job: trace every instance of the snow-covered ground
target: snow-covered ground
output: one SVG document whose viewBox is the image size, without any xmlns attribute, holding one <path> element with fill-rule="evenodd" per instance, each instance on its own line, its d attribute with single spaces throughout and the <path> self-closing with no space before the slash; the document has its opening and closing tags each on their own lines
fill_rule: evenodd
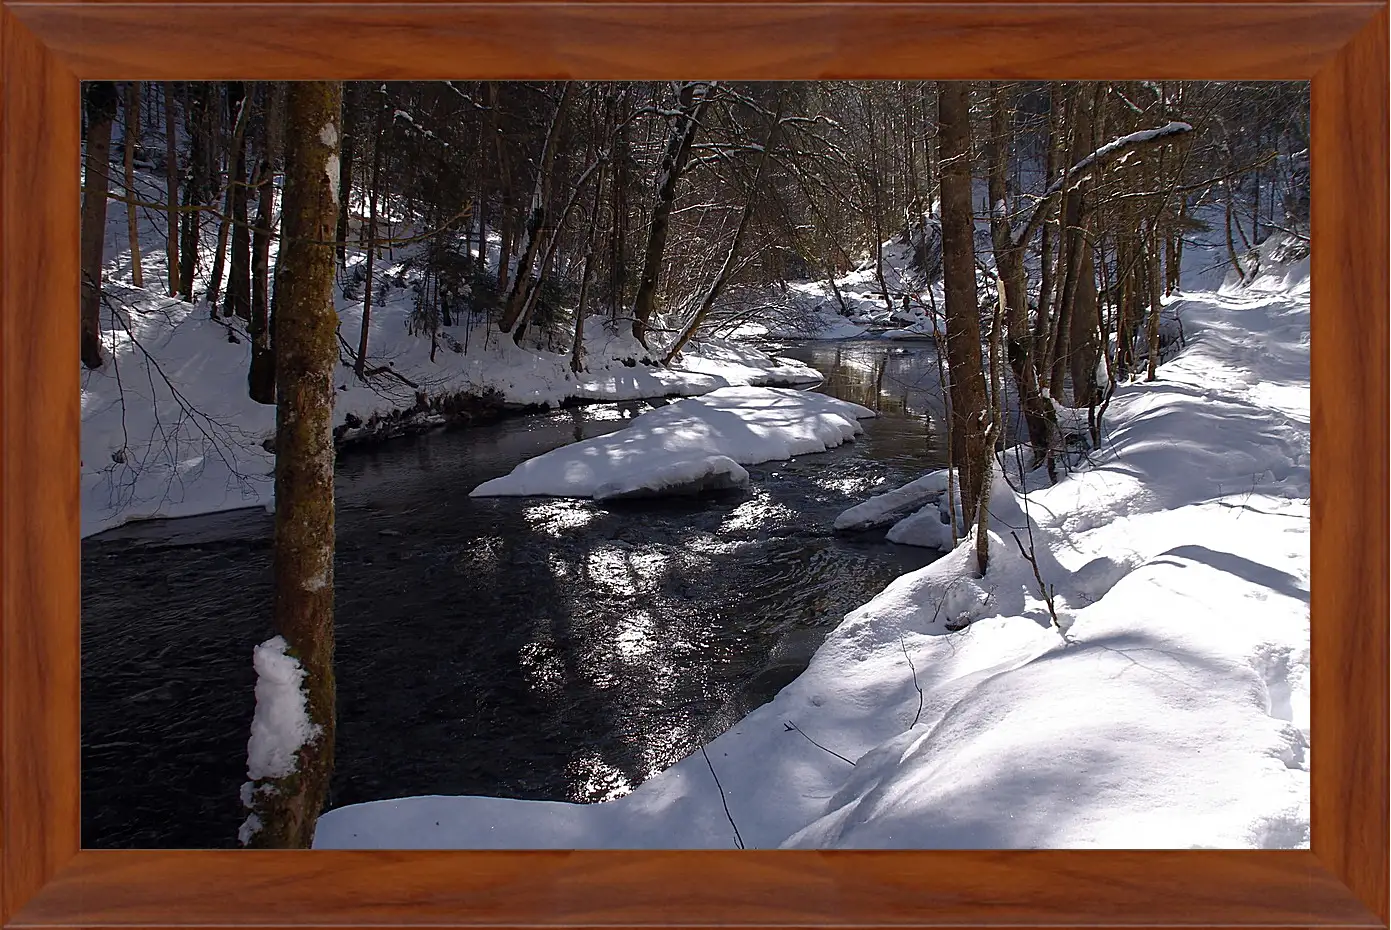
<svg viewBox="0 0 1391 930">
<path fill-rule="evenodd" d="M 889 292 L 891 306 L 886 306 L 873 260 L 868 258 L 853 270 L 835 280 L 834 289 L 828 280 L 788 282 L 785 292 L 769 296 L 770 303 L 783 306 L 783 312 L 766 322 L 744 322 L 733 329 L 734 336 L 747 339 L 757 338 L 839 340 L 880 336 L 899 339 L 932 338 L 935 316 L 940 327 L 940 309 L 943 305 L 940 280 L 928 287 L 927 275 L 913 265 L 914 248 L 899 239 L 892 239 L 882 245 L 884 286 Z M 907 307 L 902 300 L 905 294 L 909 297 Z"/>
<path fill-rule="evenodd" d="M 1188 346 L 1150 382 L 1120 385 L 1108 412 L 1104 441 L 1085 467 L 1024 497 L 999 478 L 992 497 L 990 569 L 978 578 L 971 536 L 943 559 L 898 579 L 836 627 L 800 678 L 706 747 L 618 799 L 590 805 L 468 797 L 407 798 L 339 808 L 319 820 L 316 848 L 711 848 L 746 847 L 1047 848 L 1301 847 L 1309 841 L 1309 293 L 1306 261 L 1268 268 L 1247 287 L 1184 291 L 1169 306 L 1184 322 Z M 881 500 L 844 519 L 848 525 L 874 525 L 926 501 L 924 519 L 940 520 L 940 476 L 929 476 L 894 501 Z"/>
<path fill-rule="evenodd" d="M 274 407 L 253 402 L 246 387 L 251 348 L 244 321 L 213 320 L 206 304 L 187 304 L 166 296 L 162 217 L 151 211 L 140 212 L 145 288 L 133 287 L 125 209 L 116 203 L 108 210 L 105 281 L 107 300 L 100 316 L 106 364 L 95 372 L 82 369 L 82 536 L 136 520 L 189 515 L 272 504 L 274 458 L 264 445 L 274 434 Z M 626 328 L 593 316 L 586 321 L 584 371 L 572 373 L 567 348 L 558 352 L 520 347 L 485 323 L 442 327 L 432 360 L 430 337 L 407 330 L 413 292 L 393 286 L 372 310 L 368 352 L 370 368 L 390 368 L 366 383 L 356 378 L 346 354 L 336 373 L 335 422 L 350 439 L 381 419 L 417 409 L 416 421 L 443 422 L 431 407 L 456 395 L 491 396 L 502 404 L 520 406 L 700 395 L 730 386 L 815 384 L 822 376 L 807 366 L 726 341 L 709 339 L 694 344 L 671 369 L 633 362 L 645 354 Z M 356 348 L 362 317 L 362 302 L 334 292 L 344 341 Z M 143 174 L 136 194 L 156 201 L 164 196 L 159 179 Z M 402 255 L 377 269 L 382 278 L 400 278 Z M 211 253 L 217 231 L 208 224 L 203 258 Z M 349 254 L 350 269 L 364 260 L 364 254 Z"/>
<path fill-rule="evenodd" d="M 519 464 L 511 473 L 488 481 L 473 490 L 471 496 L 563 496 L 605 499 L 747 486 L 749 475 L 742 466 L 826 451 L 862 432 L 858 419 L 876 416 L 870 409 L 822 394 L 790 389 L 746 387 L 721 389 L 704 396 L 683 400 L 639 415 L 630 426 L 612 434 L 563 446 Z"/>
</svg>

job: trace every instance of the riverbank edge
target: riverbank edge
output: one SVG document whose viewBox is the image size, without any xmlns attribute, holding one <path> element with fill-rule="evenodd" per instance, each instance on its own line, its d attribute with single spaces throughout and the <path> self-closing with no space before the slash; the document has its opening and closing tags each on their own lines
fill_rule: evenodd
<svg viewBox="0 0 1391 930">
<path fill-rule="evenodd" d="M 555 411 L 610 404 L 662 401 L 668 402 L 698 396 L 709 392 L 669 391 L 664 393 L 624 399 L 570 395 L 555 404 L 549 402 L 521 403 L 507 400 L 503 393 L 493 388 L 481 392 L 467 391 L 447 392 L 431 396 L 419 391 L 414 405 L 373 414 L 365 421 L 354 413 L 347 413 L 344 422 L 333 428 L 335 451 L 340 454 L 377 448 L 391 440 L 442 430 L 468 429 Z M 793 389 L 811 389 L 824 382 L 824 374 L 820 380 L 799 380 L 770 377 L 762 379 L 754 386 Z M 269 452 L 274 453 L 274 442 L 271 438 L 262 445 Z"/>
</svg>

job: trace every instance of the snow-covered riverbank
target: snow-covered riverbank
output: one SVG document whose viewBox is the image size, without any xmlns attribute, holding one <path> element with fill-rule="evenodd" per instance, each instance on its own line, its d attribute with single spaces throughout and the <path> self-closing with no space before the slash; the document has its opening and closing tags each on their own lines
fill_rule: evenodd
<svg viewBox="0 0 1391 930">
<path fill-rule="evenodd" d="M 209 318 L 206 308 L 161 299 L 157 305 L 124 312 L 132 333 L 107 333 L 116 350 L 103 369 L 82 372 L 82 533 L 84 537 L 133 520 L 185 516 L 272 503 L 274 457 L 265 444 L 274 437 L 275 407 L 251 401 L 245 384 L 251 349 L 245 336 Z M 816 383 L 821 375 L 806 366 L 728 343 L 710 342 L 687 353 L 688 365 L 669 369 L 626 363 L 631 340 L 614 335 L 600 319 L 588 331 L 588 372 L 571 373 L 566 355 L 520 348 L 480 325 L 470 335 L 475 342 L 466 353 L 443 348 L 430 361 L 429 342 L 406 332 L 403 307 L 374 310 L 373 356 L 398 374 L 363 383 L 346 363 L 338 366 L 335 423 L 346 440 L 380 428 L 403 431 L 443 424 L 451 419 L 493 415 L 510 408 L 700 395 L 733 385 L 783 385 Z M 356 331 L 359 306 L 339 307 L 345 333 Z"/>
<path fill-rule="evenodd" d="M 100 316 L 106 363 L 96 371 L 82 370 L 81 532 L 84 537 L 132 521 L 272 505 L 274 456 L 266 447 L 274 435 L 275 409 L 251 400 L 246 383 L 251 351 L 244 320 L 213 320 L 206 304 L 188 304 L 163 296 L 164 252 L 147 248 L 144 258 L 146 288 L 133 287 L 124 211 L 111 210 L 108 217 L 106 300 Z M 699 395 L 730 386 L 814 385 L 822 376 L 807 366 L 728 341 L 708 340 L 693 345 L 673 368 L 643 364 L 641 348 L 624 325 L 593 316 L 587 321 L 582 372 L 572 373 L 568 352 L 519 347 L 486 323 L 442 327 L 432 352 L 430 334 L 413 333 L 409 326 L 413 295 L 398 274 L 373 306 L 369 340 L 370 367 L 379 371 L 366 382 L 356 377 L 346 351 L 336 373 L 335 423 L 340 441 L 381 438 L 452 422 L 465 423 L 521 408 Z M 362 318 L 362 301 L 335 293 L 344 343 L 356 346 Z M 160 241 L 148 216 L 143 238 Z M 350 254 L 350 268 L 363 257 Z"/>
<path fill-rule="evenodd" d="M 1025 497 L 998 480 L 992 501 L 991 569 L 975 578 L 972 540 L 925 569 L 903 576 L 837 626 L 800 678 L 703 749 L 619 799 L 593 805 L 456 797 L 407 798 L 330 810 L 318 823 L 317 848 L 684 848 L 773 847 L 1024 848 L 1299 847 L 1308 844 L 1309 303 L 1306 261 L 1273 271 L 1247 289 L 1185 292 L 1169 307 L 1183 318 L 1188 347 L 1150 382 L 1121 385 L 1110 407 L 1104 444 L 1086 467 Z M 1024 550 L 1030 552 L 1053 599 L 1051 610 Z"/>
</svg>

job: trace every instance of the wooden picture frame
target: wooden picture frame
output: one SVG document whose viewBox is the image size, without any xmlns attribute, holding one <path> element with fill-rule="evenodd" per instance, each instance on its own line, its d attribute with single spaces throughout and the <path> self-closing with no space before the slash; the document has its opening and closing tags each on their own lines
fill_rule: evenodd
<svg viewBox="0 0 1391 930">
<path fill-rule="evenodd" d="M 297 2 L 0 0 L 0 515 L 3 706 L 0 718 L 0 919 L 6 927 L 464 925 L 1182 925 L 1387 927 L 1388 909 L 1388 17 L 1385 0 L 1022 3 L 842 2 Z M 79 848 L 79 402 L 78 377 L 79 80 L 86 79 L 336 78 L 1110 78 L 1311 79 L 1313 264 L 1312 847 L 1309 851 L 763 852 L 225 852 L 83 851 Z"/>
</svg>

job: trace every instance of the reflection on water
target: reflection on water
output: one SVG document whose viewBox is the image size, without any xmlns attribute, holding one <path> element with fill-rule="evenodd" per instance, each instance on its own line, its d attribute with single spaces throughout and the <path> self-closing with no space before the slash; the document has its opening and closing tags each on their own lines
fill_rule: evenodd
<svg viewBox="0 0 1391 930">
<path fill-rule="evenodd" d="M 858 403 L 886 415 L 929 417 L 935 420 L 943 412 L 935 351 L 929 343 L 915 341 L 910 345 L 887 344 L 881 340 L 872 342 L 863 341 L 795 346 L 780 353 L 806 362 L 827 375 L 822 390 L 835 396 Z"/>
<path fill-rule="evenodd" d="M 617 429 L 650 405 L 631 404 L 561 411 L 472 430 L 403 439 L 339 464 L 336 600 L 339 731 L 332 805 L 432 792 L 593 801 L 619 796 L 683 757 L 773 695 L 803 668 L 828 628 L 900 573 L 929 561 L 932 553 L 829 532 L 834 515 L 864 497 L 940 464 L 940 452 L 923 416 L 934 414 L 935 361 L 929 353 L 882 345 L 783 347 L 832 375 L 822 389 L 883 411 L 861 440 L 824 454 L 750 468 L 751 489 L 698 499 L 613 503 L 549 499 L 470 499 L 470 488 L 549 448 Z M 244 512 L 124 528 L 83 543 L 83 844 L 90 847 L 234 846 L 253 697 L 252 646 L 270 636 L 270 516 Z"/>
</svg>

